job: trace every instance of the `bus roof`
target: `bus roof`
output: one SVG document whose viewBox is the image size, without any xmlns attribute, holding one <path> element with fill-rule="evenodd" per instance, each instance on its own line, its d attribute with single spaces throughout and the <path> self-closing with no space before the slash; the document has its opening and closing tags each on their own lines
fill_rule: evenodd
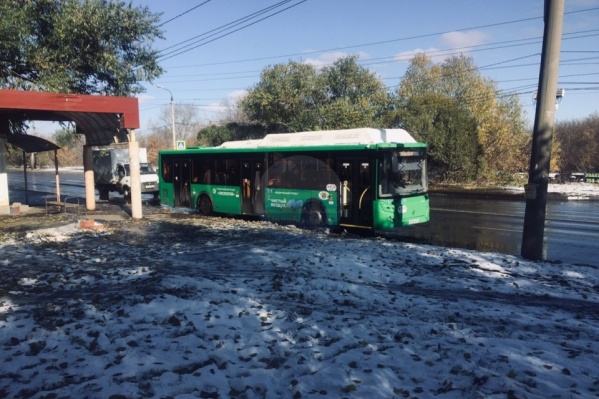
<svg viewBox="0 0 599 399">
<path fill-rule="evenodd" d="M 262 139 L 235 141 L 229 141 L 215 147 L 188 147 L 185 151 L 208 153 L 249 152 L 263 151 L 267 152 L 307 150 L 341 150 L 364 149 L 391 148 L 403 147 L 416 148 L 426 147 L 426 145 L 418 142 L 406 131 L 402 129 L 388 129 L 358 128 L 355 129 L 315 131 L 292 133 L 282 133 L 268 134 Z M 171 154 L 183 152 L 172 148 L 171 150 L 160 150 L 164 154 Z"/>
<path fill-rule="evenodd" d="M 216 148 L 253 148 L 258 149 L 260 148 L 301 147 L 339 146 L 352 145 L 370 145 L 388 143 L 416 143 L 416 140 L 406 131 L 402 129 L 388 129 L 358 128 L 355 129 L 302 132 L 294 133 L 267 134 L 263 139 L 225 142 Z"/>
</svg>

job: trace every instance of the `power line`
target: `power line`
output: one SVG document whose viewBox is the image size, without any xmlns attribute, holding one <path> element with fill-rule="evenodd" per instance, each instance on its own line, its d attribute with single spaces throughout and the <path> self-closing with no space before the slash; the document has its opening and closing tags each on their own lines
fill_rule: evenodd
<svg viewBox="0 0 599 399">
<path fill-rule="evenodd" d="M 164 60 L 186 53 L 194 49 L 207 44 L 224 37 L 254 25 L 265 20 L 275 16 L 281 13 L 297 6 L 309 0 L 301 0 L 299 2 L 281 10 L 267 16 L 258 20 L 231 31 L 223 34 L 212 39 L 201 43 L 191 47 L 185 50 L 177 51 L 179 52 L 168 53 L 172 55 L 158 57 Z"/>
<path fill-rule="evenodd" d="M 174 20 L 179 18 L 184 15 L 190 12 L 211 1 L 212 0 L 207 0 L 202 3 L 190 9 L 179 14 L 174 17 L 170 18 L 169 20 L 165 21 L 158 25 L 158 27 L 160 27 Z"/>
<path fill-rule="evenodd" d="M 267 12 L 277 8 L 293 0 L 284 0 L 280 2 L 255 12 L 213 29 L 180 42 L 167 47 L 159 51 L 159 53 L 163 53 L 167 50 L 178 47 L 193 40 L 207 35 L 213 32 L 218 31 L 225 30 L 229 27 L 237 26 L 239 24 L 252 19 Z M 181 48 L 164 54 L 162 55 L 167 55 L 173 52 L 181 50 Z M 184 48 L 190 45 L 182 47 Z M 208 36 L 210 37 L 214 35 Z"/>
<path fill-rule="evenodd" d="M 535 17 L 521 20 L 512 21 L 493 24 L 483 25 L 476 27 L 465 28 L 449 31 L 426 34 L 401 38 L 380 41 L 327 49 L 310 51 L 298 53 L 285 54 L 281 55 L 255 58 L 249 59 L 200 64 L 196 64 L 187 66 L 171 67 L 172 68 L 199 67 L 249 62 L 258 61 L 262 61 L 280 58 L 286 58 L 309 55 L 357 48 L 366 47 L 403 41 L 429 37 L 458 31 L 463 31 L 488 27 L 499 26 L 514 23 L 523 22 L 540 18 L 542 17 Z M 538 36 L 534 38 L 513 40 L 514 42 L 518 41 L 538 39 L 540 38 Z M 438 51 L 447 51 L 445 50 L 435 50 Z M 468 46 L 471 47 L 478 47 L 476 46 Z"/>
<path fill-rule="evenodd" d="M 568 91 L 590 91 L 599 90 L 599 86 L 595 86 L 597 87 L 578 88 L 569 88 Z"/>
<path fill-rule="evenodd" d="M 167 82 L 171 83 L 186 82 L 205 82 L 227 80 L 245 79 L 250 78 L 255 78 L 259 76 L 259 74 L 254 74 L 256 75 L 251 75 L 228 77 L 207 78 L 197 79 L 172 80 L 165 81 L 165 83 Z"/>
<path fill-rule="evenodd" d="M 453 32 L 460 32 L 478 29 L 501 26 L 541 19 L 544 17 L 540 16 L 516 20 L 494 23 L 440 32 L 424 34 L 375 42 L 365 43 L 341 47 L 297 53 L 279 55 L 240 60 L 188 65 L 190 66 L 175 66 L 170 68 L 183 68 L 209 66 L 221 65 L 239 63 L 258 61 L 263 61 L 272 59 L 293 57 L 309 55 L 365 47 L 423 38 L 446 34 Z M 569 35 L 586 33 L 599 31 L 596 29 L 569 33 L 564 33 L 564 36 Z M 599 7 L 569 12 L 567 14 L 599 10 Z M 505 42 L 516 42 L 537 39 L 539 44 L 541 37 L 537 36 L 533 38 L 521 39 Z M 209 43 L 209 42 L 201 44 L 202 45 Z M 577 37 L 580 38 L 587 36 Z M 499 42 L 499 44 L 504 42 Z"/>
<path fill-rule="evenodd" d="M 564 78 L 577 77 L 595 75 L 599 75 L 599 73 L 583 73 L 579 74 L 560 75 L 560 78 Z M 526 78 L 512 79 L 502 80 L 501 83 L 512 82 L 522 81 L 535 80 L 539 79 L 537 78 Z"/>
<path fill-rule="evenodd" d="M 506 48 L 536 44 L 541 41 L 532 41 L 525 44 L 524 41 L 537 39 L 535 38 L 529 38 L 483 45 L 474 46 L 463 48 L 472 51 L 477 51 L 496 50 Z M 310 52 L 297 53 L 294 55 L 299 55 L 304 56 L 308 54 L 320 53 L 329 51 L 345 49 L 368 45 L 373 45 L 392 42 L 392 41 L 407 40 L 410 38 L 401 38 L 388 41 L 378 42 L 369 44 L 348 46 L 335 49 L 322 50 Z M 538 65 L 536 64 L 526 64 L 507 66 L 497 66 L 499 65 L 514 61 L 515 60 L 508 60 L 480 67 L 488 70 L 492 69 L 509 68 L 530 65 Z M 198 65 L 193 66 L 217 65 L 246 62 L 251 61 L 269 59 L 274 58 L 287 57 L 290 55 L 284 55 L 283 56 L 256 58 L 258 59 L 243 60 L 227 62 Z M 589 30 L 591 31 L 575 32 L 563 35 L 569 35 L 573 37 L 568 38 L 568 40 L 578 39 L 597 35 L 590 35 L 583 35 L 581 34 L 598 31 L 596 30 Z M 539 18 L 530 18 L 514 21 L 510 21 L 494 24 L 482 25 L 481 27 L 492 26 L 496 26 L 532 20 Z M 562 51 L 565 53 L 574 53 L 578 52 L 583 53 L 596 53 L 596 51 Z M 576 13 L 586 11 L 597 10 L 599 7 L 595 8 L 571 12 L 566 14 Z M 452 32 L 473 29 L 479 29 L 480 27 L 474 27 L 470 28 L 465 28 L 456 30 L 452 30 Z M 514 95 L 531 94 L 528 92 L 518 93 L 513 91 L 508 95 Z M 417 36 L 413 38 L 431 36 L 435 33 Z M 509 90 L 524 90 L 526 87 L 518 87 Z M 577 60 L 564 60 L 563 62 L 571 63 Z M 577 59 L 582 60 L 594 59 L 597 57 L 588 57 L 590 58 Z M 439 50 L 436 52 L 444 52 L 451 51 L 451 49 L 446 50 Z M 376 63 L 369 63 L 362 63 L 366 65 L 377 64 Z M 197 47 L 209 43 L 209 42 L 199 44 Z M 504 46 L 496 46 L 500 44 L 511 44 Z M 235 90 L 234 88 L 232 89 L 216 89 L 219 90 Z M 524 58 L 534 56 L 534 54 L 520 58 Z M 235 31 L 222 35 L 225 36 L 234 32 Z M 255 71 L 244 71 L 245 73 L 249 72 L 253 73 Z M 191 49 L 183 51 L 181 53 L 192 50 Z M 486 47 L 476 49 L 474 47 Z M 217 81 L 222 79 L 213 79 Z M 584 63 L 587 64 L 595 64 L 593 63 Z M 496 47 L 488 47 L 492 45 Z M 581 35 L 579 36 L 572 36 L 573 35 Z M 210 41 L 218 39 L 216 38 Z"/>
<path fill-rule="evenodd" d="M 541 40 L 533 42 L 498 46 L 496 44 L 515 42 L 518 42 L 524 40 L 532 40 L 530 39 L 519 39 L 519 40 L 500 42 L 492 44 L 479 45 L 453 49 L 426 51 L 420 53 L 430 57 L 441 56 L 445 56 L 445 57 L 457 54 L 462 54 L 464 50 L 470 53 L 493 50 L 518 47 L 541 43 Z M 407 61 L 412 58 L 415 54 L 410 54 L 403 57 L 393 57 L 393 59 L 387 61 L 362 63 L 362 65 L 375 65 L 393 62 Z M 598 34 L 581 36 L 575 37 L 565 38 L 562 40 L 571 40 L 580 38 L 584 38 L 592 36 L 599 36 L 599 32 Z M 591 57 L 580 60 L 594 59 L 597 57 Z M 488 48 L 476 48 L 478 47 L 486 47 Z M 392 57 L 384 57 L 388 59 Z M 488 68 L 492 70 L 496 68 Z M 488 47 L 489 46 L 496 46 L 494 47 Z"/>
<path fill-rule="evenodd" d="M 510 63 L 516 61 L 533 57 L 539 56 L 540 52 L 531 54 L 477 67 L 474 69 L 481 70 L 488 70 L 512 68 L 520 67 L 535 66 L 539 64 L 537 63 L 519 64 L 506 66 L 504 64 Z M 174 83 L 183 82 L 204 82 L 253 78 L 258 77 L 261 71 L 257 70 L 255 71 L 243 71 L 243 73 L 255 73 L 255 75 L 242 75 L 230 77 L 219 77 L 196 79 L 186 79 L 182 80 L 172 79 L 164 82 Z M 201 74 L 199 75 L 182 75 L 176 76 L 180 78 L 198 76 L 207 76 L 230 75 L 236 74 L 239 72 L 229 72 L 227 73 Z M 499 83 L 503 83 L 511 81 L 534 80 L 538 79 L 538 77 L 532 78 L 496 81 Z M 560 75 L 561 78 L 567 77 L 582 76 L 595 75 L 595 73 L 586 74 Z M 401 76 L 391 76 L 393 77 L 380 78 L 383 80 L 401 79 Z M 571 62 L 579 60 L 588 60 L 589 58 L 567 60 L 566 62 Z M 380 63 L 364 63 L 361 65 L 371 65 L 378 64 Z M 560 62 L 560 64 L 569 65 L 564 62 Z M 450 55 L 455 53 L 449 53 L 444 55 Z M 226 89 L 230 91 L 235 89 Z"/>
<path fill-rule="evenodd" d="M 485 51 L 515 47 L 540 43 L 539 37 L 529 37 L 529 38 L 510 40 L 470 46 L 452 48 L 443 50 L 425 51 L 421 53 L 430 57 L 439 56 L 447 56 L 464 52 Z M 413 57 L 412 54 L 401 57 L 394 55 L 374 58 L 359 63 L 363 66 L 382 64 L 381 60 L 389 60 L 385 62 L 397 62 L 406 61 Z M 245 70 L 236 72 L 225 72 L 202 74 L 177 75 L 177 77 L 215 76 L 222 75 L 235 75 L 243 73 L 259 74 L 261 70 Z M 505 67 L 496 67 L 499 65 L 538 55 L 538 52 L 533 54 L 479 67 L 479 69 L 491 70 L 492 69 L 502 69 Z M 254 77 L 257 75 L 249 76 L 236 76 L 232 78 L 195 79 L 192 81 L 201 81 L 224 80 Z M 563 35 L 578 35 L 584 33 L 595 32 L 599 32 L 599 30 L 588 30 L 568 33 Z M 518 67 L 533 66 L 538 64 L 521 64 L 517 65 L 509 66 L 506 68 Z M 587 53 L 587 51 L 564 51 L 564 53 Z M 566 40 L 571 40 L 581 38 L 581 36 L 563 38 Z M 575 59 L 579 61 L 591 59 L 595 59 L 597 57 Z M 576 60 L 562 60 L 560 64 L 574 61 Z M 392 77 L 390 78 L 385 78 L 385 80 L 394 79 L 400 77 Z M 333 63 L 323 65 L 328 66 L 333 65 Z M 177 82 L 175 79 L 168 82 Z M 191 67 L 189 66 L 184 66 L 180 68 Z M 589 37 L 588 34 L 582 37 Z M 202 65 L 193 65 L 195 67 Z"/>
<path fill-rule="evenodd" d="M 560 81 L 559 84 L 566 85 L 571 85 L 569 84 L 576 85 L 599 85 L 599 82 L 571 82 L 565 81 L 567 82 Z"/>
<path fill-rule="evenodd" d="M 539 56 L 540 52 L 531 54 L 502 61 L 478 67 L 476 69 L 481 70 L 485 70 L 509 68 L 538 65 L 537 63 L 521 64 L 502 67 L 497 66 L 528 58 Z M 240 76 L 198 79 L 184 80 L 186 82 L 214 81 L 221 80 L 229 80 L 251 78 L 258 76 L 259 75 L 238 75 Z M 422 52 L 430 57 L 441 53 L 445 56 L 462 53 L 456 50 L 463 50 L 471 47 L 458 48 L 428 52 Z M 252 73 L 259 74 L 260 70 L 253 70 L 255 71 L 231 72 L 224 73 L 204 74 L 180 75 L 177 77 L 200 76 L 233 75 L 239 73 Z M 373 60 L 375 60 L 394 58 L 394 59 L 387 62 L 397 62 L 405 60 L 403 59 L 398 59 L 393 56 L 389 56 L 387 57 L 381 57 Z M 562 62 L 568 62 L 592 59 L 596 59 L 598 57 L 590 57 L 564 61 Z M 529 40 L 527 39 L 520 39 L 518 40 L 494 43 L 485 45 L 490 46 L 501 43 L 517 42 L 523 40 Z M 499 47 L 493 47 L 486 49 L 479 49 L 476 51 L 492 50 L 509 47 L 510 46 L 503 46 Z M 370 62 L 371 60 L 368 62 L 364 62 L 360 65 L 375 65 L 383 63 L 381 62 Z M 399 76 L 384 78 L 384 80 L 398 79 L 402 77 Z M 167 82 L 182 82 L 178 80 L 170 80 Z M 406 56 L 405 61 L 409 58 Z M 327 65 L 333 65 L 332 63 Z"/>
</svg>

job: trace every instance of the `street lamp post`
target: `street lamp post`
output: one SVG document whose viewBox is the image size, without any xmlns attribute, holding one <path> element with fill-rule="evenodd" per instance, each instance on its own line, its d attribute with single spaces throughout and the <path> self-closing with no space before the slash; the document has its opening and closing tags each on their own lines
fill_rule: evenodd
<svg viewBox="0 0 599 399">
<path fill-rule="evenodd" d="M 176 147 L 176 143 L 175 122 L 175 115 L 174 106 L 173 95 L 171 91 L 167 88 L 161 85 L 158 85 L 155 87 L 165 90 L 169 92 L 170 96 L 171 112 L 172 132 L 172 141 L 173 149 L 177 148 Z"/>
</svg>

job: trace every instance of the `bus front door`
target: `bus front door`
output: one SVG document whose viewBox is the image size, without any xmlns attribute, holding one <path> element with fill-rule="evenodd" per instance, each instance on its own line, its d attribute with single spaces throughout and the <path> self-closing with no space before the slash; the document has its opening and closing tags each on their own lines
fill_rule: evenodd
<svg viewBox="0 0 599 399">
<path fill-rule="evenodd" d="M 373 220 L 373 196 L 371 180 L 371 167 L 368 159 L 339 159 L 338 173 L 340 181 L 340 190 L 339 194 L 340 202 L 340 220 L 339 224 L 351 227 L 372 228 Z"/>
<path fill-rule="evenodd" d="M 173 171 L 174 207 L 191 207 L 190 185 L 191 173 L 191 160 L 175 160 L 174 163 Z"/>
<path fill-rule="evenodd" d="M 260 160 L 242 160 L 242 185 L 241 189 L 242 193 L 242 213 L 249 215 L 264 215 L 265 211 L 264 207 L 263 188 L 261 187 L 263 170 L 263 162 Z"/>
</svg>

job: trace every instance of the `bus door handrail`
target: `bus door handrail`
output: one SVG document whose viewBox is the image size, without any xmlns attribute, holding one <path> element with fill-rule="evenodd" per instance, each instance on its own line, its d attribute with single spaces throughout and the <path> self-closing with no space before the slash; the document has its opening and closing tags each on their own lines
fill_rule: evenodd
<svg viewBox="0 0 599 399">
<path fill-rule="evenodd" d="M 370 188 L 370 186 L 367 186 L 362 193 L 359 200 L 359 205 L 358 209 L 362 209 L 362 203 L 364 196 L 366 193 Z"/>
</svg>

